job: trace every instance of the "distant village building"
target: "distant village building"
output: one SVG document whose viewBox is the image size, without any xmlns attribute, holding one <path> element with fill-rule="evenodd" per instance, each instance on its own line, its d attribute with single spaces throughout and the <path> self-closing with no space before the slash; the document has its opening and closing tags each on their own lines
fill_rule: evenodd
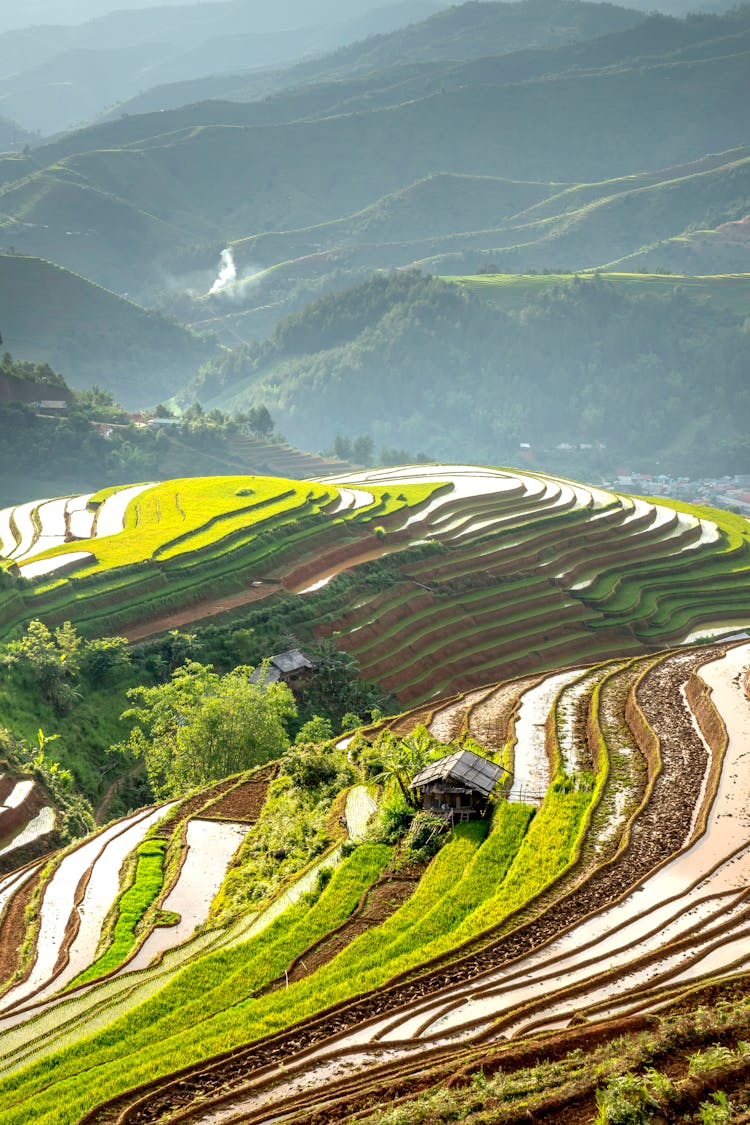
<svg viewBox="0 0 750 1125">
<path fill-rule="evenodd" d="M 275 655 L 256 668 L 250 676 L 251 682 L 265 684 L 280 682 L 286 683 L 292 690 L 308 681 L 312 676 L 315 666 L 299 649 L 291 649 L 282 653 Z"/>
<path fill-rule="evenodd" d="M 471 751 L 463 749 L 429 764 L 416 775 L 408 788 L 420 792 L 423 809 L 444 816 L 454 822 L 467 820 L 481 816 L 486 810 L 492 791 L 502 775 L 508 771 Z"/>
<path fill-rule="evenodd" d="M 40 409 L 60 410 L 63 411 L 67 409 L 68 404 L 66 400 L 58 399 L 46 399 L 36 402 L 35 405 Z"/>
<path fill-rule="evenodd" d="M 57 410 L 65 409 L 73 397 L 73 392 L 65 387 L 61 387 L 51 383 L 35 382 L 17 377 L 7 372 L 0 372 L 0 402 L 21 402 L 37 408 L 41 406 Z M 50 395 L 50 398 L 42 400 L 41 395 Z"/>
</svg>

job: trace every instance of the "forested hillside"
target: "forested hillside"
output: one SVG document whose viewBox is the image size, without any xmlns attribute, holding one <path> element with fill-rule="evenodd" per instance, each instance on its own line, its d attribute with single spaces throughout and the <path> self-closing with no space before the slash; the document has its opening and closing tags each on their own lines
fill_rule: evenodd
<svg viewBox="0 0 750 1125">
<path fill-rule="evenodd" d="M 649 291 L 647 279 L 632 288 L 600 278 L 569 279 L 567 283 L 523 290 L 514 307 L 504 312 L 492 298 L 492 286 L 464 288 L 409 272 L 374 280 L 337 296 L 323 298 L 280 324 L 270 342 L 239 350 L 205 368 L 193 391 L 206 406 L 238 407 L 266 401 L 284 430 L 295 440 L 329 445 L 336 433 L 369 434 L 376 444 L 424 450 L 435 457 L 506 463 L 516 458 L 521 441 L 546 449 L 560 443 L 605 443 L 609 459 L 650 457 L 697 472 L 724 472 L 730 464 L 747 465 L 746 434 L 750 406 L 744 374 L 750 361 L 747 316 L 723 303 L 692 298 L 676 279 L 662 279 L 661 296 Z M 712 371 L 710 397 L 704 391 L 708 369 Z M 747 286 L 737 297 L 747 309 Z"/>
<path fill-rule="evenodd" d="M 264 405 L 230 417 L 215 409 L 207 415 L 197 404 L 176 419 L 161 405 L 155 412 L 156 417 L 129 414 L 96 384 L 91 390 L 73 391 L 50 365 L 16 361 L 7 351 L 0 360 L 0 506 L 36 499 L 41 495 L 56 496 L 64 490 L 89 491 L 137 478 L 160 478 L 176 473 L 194 476 L 230 469 L 241 472 L 281 472 L 294 478 L 348 467 L 345 462 L 303 453 L 289 446 L 275 430 L 274 421 Z"/>
</svg>

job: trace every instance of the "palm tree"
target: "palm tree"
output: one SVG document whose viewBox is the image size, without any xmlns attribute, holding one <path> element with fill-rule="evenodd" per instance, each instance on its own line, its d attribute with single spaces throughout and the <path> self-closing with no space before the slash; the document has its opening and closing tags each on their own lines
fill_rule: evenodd
<svg viewBox="0 0 750 1125">
<path fill-rule="evenodd" d="M 416 796 L 408 788 L 409 783 L 434 753 L 438 745 L 424 725 L 420 724 L 402 741 L 391 736 L 386 745 L 382 758 L 383 770 L 374 779 L 377 783 L 385 785 L 394 779 L 397 783 L 407 804 L 415 808 L 417 804 Z"/>
</svg>

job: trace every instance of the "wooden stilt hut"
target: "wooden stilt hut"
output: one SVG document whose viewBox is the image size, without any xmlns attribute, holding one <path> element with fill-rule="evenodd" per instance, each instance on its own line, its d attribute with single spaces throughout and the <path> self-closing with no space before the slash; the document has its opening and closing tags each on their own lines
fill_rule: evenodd
<svg viewBox="0 0 750 1125">
<path fill-rule="evenodd" d="M 483 815 L 487 808 L 492 791 L 502 775 L 508 771 L 465 748 L 429 764 L 416 775 L 408 787 L 420 793 L 423 809 L 444 816 L 454 822 L 469 820 Z"/>
</svg>

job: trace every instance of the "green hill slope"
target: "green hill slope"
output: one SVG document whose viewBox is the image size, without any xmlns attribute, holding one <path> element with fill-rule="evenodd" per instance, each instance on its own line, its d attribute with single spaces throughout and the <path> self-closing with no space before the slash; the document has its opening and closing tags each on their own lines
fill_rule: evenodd
<svg viewBox="0 0 750 1125">
<path fill-rule="evenodd" d="M 750 274 L 704 276 L 615 272 L 599 272 L 595 274 L 483 275 L 447 279 L 482 297 L 504 311 L 520 310 L 531 298 L 557 289 L 569 291 L 578 284 L 601 281 L 612 286 L 625 296 L 649 298 L 670 297 L 677 291 L 686 296 L 709 304 L 717 309 L 725 309 L 744 317 L 750 309 Z"/>
<path fill-rule="evenodd" d="M 48 363 L 61 372 L 72 387 L 87 387 L 95 383 L 115 391 L 125 405 L 135 407 L 150 403 L 156 393 L 160 397 L 181 385 L 211 354 L 214 348 L 181 327 L 49 262 L 13 254 L 0 255 L 0 302 L 4 345 L 18 358 Z"/>
<path fill-rule="evenodd" d="M 1 189 L 2 228 L 20 249 L 49 256 L 109 286 L 125 282 L 138 293 L 200 266 L 207 289 L 220 246 L 251 235 L 308 228 L 350 216 L 437 173 L 539 183 L 599 182 L 608 208 L 608 180 L 693 161 L 708 151 L 729 150 L 746 141 L 743 100 L 737 97 L 747 71 L 746 15 L 657 22 L 594 41 L 584 47 L 472 61 L 450 78 L 451 63 L 419 88 L 380 71 L 359 76 L 359 92 L 349 86 L 287 92 L 278 104 L 210 102 L 164 114 L 136 116 L 76 133 L 35 151 L 36 172 Z M 442 200 L 428 202 L 433 217 L 417 234 L 444 239 L 461 235 L 453 245 L 410 242 L 383 250 L 378 265 L 402 265 L 463 249 L 489 253 L 504 248 L 528 259 L 501 263 L 505 269 L 597 265 L 640 250 L 629 231 L 643 218 L 635 199 L 635 218 L 608 216 L 582 215 L 580 225 L 519 228 L 504 237 L 496 231 L 508 208 L 493 218 L 486 203 L 469 198 L 469 226 L 450 181 L 445 180 Z M 660 206 L 644 201 L 648 242 L 682 234 L 688 224 L 705 225 L 706 205 L 694 183 L 687 202 L 673 190 Z M 341 226 L 339 253 L 351 242 L 403 243 L 406 223 L 390 201 L 390 221 Z M 705 197 L 716 193 L 719 207 L 735 210 L 746 191 L 736 168 L 733 185 L 706 186 Z M 515 5 L 503 18 L 541 21 L 544 14 L 533 5 Z M 449 19 L 471 30 L 473 7 L 455 9 Z M 552 256 L 570 253 L 576 262 L 551 261 Z M 453 262 L 452 272 L 467 272 L 470 263 Z M 253 263 L 267 268 L 286 258 Z M 434 51 L 448 50 L 437 35 Z M 317 264 L 315 277 L 331 273 Z M 364 266 L 343 260 L 344 269 Z"/>
<path fill-rule="evenodd" d="M 666 267 L 676 273 L 685 272 L 700 274 L 707 268 L 713 269 L 717 268 L 729 273 L 745 270 L 750 259 L 750 220 L 747 214 L 740 214 L 735 218 L 721 223 L 713 229 L 698 229 L 670 239 L 661 239 L 647 247 L 623 258 L 617 264 L 618 268 L 633 269 L 644 269 Z"/>
<path fill-rule="evenodd" d="M 692 473 L 722 471 L 741 453 L 746 397 L 742 375 L 749 341 L 743 327 L 749 311 L 747 277 L 700 279 L 619 277 L 581 281 L 544 276 L 493 280 L 489 277 L 453 286 L 409 272 L 380 278 L 318 301 L 281 323 L 270 341 L 238 351 L 208 367 L 193 390 L 205 406 L 237 407 L 266 402 L 284 431 L 300 443 L 328 446 L 336 433 L 370 433 L 377 446 L 418 449 L 460 459 L 480 455 L 487 463 L 511 459 L 522 441 L 547 452 L 558 443 L 606 444 L 608 464 L 615 458 L 656 460 L 672 447 L 672 467 Z M 715 371 L 713 393 L 708 402 L 703 391 L 706 367 Z M 696 426 L 695 402 L 702 403 Z"/>
<path fill-rule="evenodd" d="M 248 307 L 282 299 L 292 277 L 312 277 L 345 269 L 352 278 L 373 269 L 416 263 L 431 272 L 460 273 L 491 265 L 502 271 L 592 269 L 609 261 L 632 260 L 659 268 L 672 263 L 658 253 L 667 236 L 691 241 L 688 231 L 742 218 L 750 204 L 748 149 L 742 147 L 683 165 L 584 185 L 509 182 L 495 178 L 436 174 L 385 197 L 352 216 L 297 231 L 259 235 L 232 243 L 241 275 L 256 273 L 260 283 L 258 295 L 241 297 L 242 283 L 237 288 L 237 303 Z M 720 247 L 731 242 L 731 231 L 705 243 L 700 273 L 721 272 L 727 260 Z M 746 268 L 740 226 L 726 272 L 743 272 Z M 257 273 L 259 263 L 265 263 L 268 271 Z M 716 265 L 712 264 L 711 251 L 716 248 Z"/>
</svg>

